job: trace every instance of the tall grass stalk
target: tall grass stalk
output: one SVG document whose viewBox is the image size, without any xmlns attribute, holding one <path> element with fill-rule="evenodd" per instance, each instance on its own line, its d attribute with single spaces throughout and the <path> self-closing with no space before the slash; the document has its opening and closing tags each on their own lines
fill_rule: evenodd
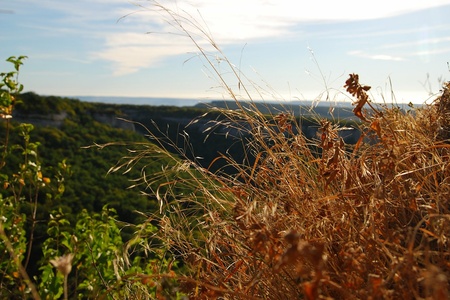
<svg viewBox="0 0 450 300">
<path fill-rule="evenodd" d="M 160 239 L 173 255 L 185 263 L 188 271 L 178 278 L 185 292 L 193 298 L 204 299 L 222 297 L 228 299 L 317 299 L 326 297 L 340 299 L 404 299 L 419 298 L 448 299 L 450 218 L 449 209 L 450 189 L 449 98 L 448 85 L 433 104 L 404 111 L 395 106 L 373 106 L 367 93 L 370 87 L 359 84 L 359 75 L 351 74 L 345 85 L 347 92 L 355 98 L 355 115 L 360 118 L 361 139 L 354 145 L 346 145 L 339 135 L 339 127 L 328 120 L 321 120 L 319 135 L 310 141 L 301 134 L 301 124 L 288 111 L 266 116 L 252 106 L 234 110 L 220 109 L 223 117 L 210 126 L 211 131 L 220 126 L 234 132 L 243 145 L 242 150 L 246 155 L 244 161 L 237 161 L 225 152 L 218 154 L 217 160 L 223 160 L 235 171 L 231 174 L 219 171 L 213 173 L 187 157 L 181 148 L 177 156 L 159 148 L 151 148 L 135 153 L 113 170 L 117 171 L 149 156 L 166 155 L 173 158 L 173 165 L 162 168 L 161 174 L 146 174 L 144 168 L 135 185 L 142 185 L 145 193 L 155 195 L 160 203 L 160 210 L 148 217 L 158 222 Z M 189 15 L 171 10 L 155 1 L 150 2 L 168 17 L 171 23 L 192 41 L 228 94 L 240 106 L 241 98 L 221 74 L 214 59 L 201 45 L 198 39 L 206 39 L 214 48 L 221 61 L 227 64 L 248 100 L 253 100 L 247 80 L 225 56 L 206 30 Z M 157 177 L 167 178 L 166 183 L 155 187 L 152 180 Z M 184 190 L 194 190 L 188 194 L 180 193 Z"/>
</svg>

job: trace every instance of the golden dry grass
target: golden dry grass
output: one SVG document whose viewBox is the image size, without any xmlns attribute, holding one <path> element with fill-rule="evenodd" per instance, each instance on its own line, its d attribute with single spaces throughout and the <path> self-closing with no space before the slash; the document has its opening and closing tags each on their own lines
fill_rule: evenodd
<svg viewBox="0 0 450 300">
<path fill-rule="evenodd" d="M 147 192 L 157 196 L 161 211 L 152 215 L 160 225 L 159 237 L 166 247 L 186 264 L 188 272 L 177 277 L 185 293 L 192 299 L 422 299 L 448 299 L 450 271 L 449 256 L 450 219 L 449 208 L 450 191 L 449 140 L 450 83 L 445 85 L 441 94 L 432 104 L 404 111 L 394 106 L 373 106 L 366 91 L 371 88 L 360 84 L 358 75 L 352 73 L 344 85 L 355 100 L 354 114 L 361 119 L 362 136 L 356 144 L 347 146 L 339 135 L 339 127 L 328 120 L 321 120 L 320 134 L 316 139 L 308 140 L 302 135 L 300 125 L 288 111 L 271 116 L 260 113 L 255 106 L 238 110 L 220 109 L 223 117 L 217 124 L 236 129 L 243 138 L 241 142 L 248 159 L 236 161 L 225 152 L 216 159 L 224 159 L 236 172 L 233 176 L 222 172 L 212 173 L 191 160 L 185 159 L 162 171 L 158 176 L 167 176 L 167 183 L 156 188 L 147 183 Z M 225 81 L 210 55 L 195 40 L 203 34 L 216 50 L 222 64 L 227 64 L 238 83 L 238 91 L 252 100 L 249 87 L 259 89 L 251 82 L 244 82 L 245 77 L 231 64 L 204 30 L 188 16 L 184 17 L 155 3 L 182 33 L 192 40 L 226 92 L 239 106 L 241 97 Z M 199 31 L 196 36 L 185 28 L 193 28 Z M 196 191 L 189 194 L 179 193 L 182 189 Z"/>
<path fill-rule="evenodd" d="M 368 102 L 367 89 L 359 84 L 357 76 L 352 74 L 346 85 L 348 91 L 356 97 L 355 112 L 361 119 L 362 138 L 354 145 L 346 145 L 338 134 L 339 127 L 323 119 L 319 136 L 313 140 L 307 140 L 293 128 L 300 125 L 287 112 L 274 116 L 264 116 L 255 110 L 223 111 L 224 123 L 237 125 L 249 134 L 243 148 L 251 159 L 240 163 L 225 154 L 220 156 L 238 171 L 232 176 L 219 172 L 213 174 L 192 161 L 184 160 L 161 174 L 176 173 L 175 178 L 153 191 L 160 201 L 162 214 L 153 215 L 160 223 L 160 238 L 169 249 L 187 264 L 189 273 L 178 278 L 185 292 L 195 299 L 208 299 L 222 297 L 228 299 L 316 299 L 323 298 L 346 299 L 448 299 L 450 217 L 449 210 L 450 189 L 449 140 L 444 138 L 448 128 L 448 107 L 450 99 L 446 88 L 433 104 L 407 111 L 387 107 L 375 108 Z M 196 192 L 186 195 L 176 193 L 185 186 Z"/>
</svg>

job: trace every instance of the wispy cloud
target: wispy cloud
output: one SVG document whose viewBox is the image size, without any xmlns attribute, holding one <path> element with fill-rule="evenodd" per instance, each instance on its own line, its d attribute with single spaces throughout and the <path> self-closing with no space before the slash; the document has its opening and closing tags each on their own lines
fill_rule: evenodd
<svg viewBox="0 0 450 300">
<path fill-rule="evenodd" d="M 378 54 L 370 53 L 363 50 L 348 51 L 348 55 L 370 59 L 375 60 L 398 61 L 402 61 L 410 59 L 414 57 L 426 57 L 428 58 L 433 55 L 446 53 L 450 53 L 450 37 L 438 37 L 434 38 L 421 38 L 398 43 L 390 43 L 378 46 L 371 52 L 378 52 Z"/>
<path fill-rule="evenodd" d="M 394 43 L 386 45 L 384 45 L 380 48 L 386 49 L 399 48 L 404 48 L 415 47 L 425 45 L 438 45 L 444 43 L 449 43 L 450 41 L 450 37 L 440 37 L 436 38 L 428 38 L 405 42 L 399 43 Z"/>
<path fill-rule="evenodd" d="M 361 1 L 351 0 L 332 1 L 324 0 L 301 2 L 297 0 L 229 0 L 225 1 L 219 0 L 198 0 L 184 1 L 163 0 L 146 2 L 140 7 L 154 13 L 155 9 L 154 4 L 160 4 L 189 19 L 200 20 L 201 25 L 205 26 L 221 42 L 239 42 L 243 39 L 253 39 L 274 37 L 282 34 L 289 35 L 292 29 L 298 24 L 313 23 L 378 19 L 395 16 L 441 5 L 450 5 L 450 0 L 438 0 L 432 1 L 410 0 L 407 5 L 401 2 L 383 0 L 366 2 L 361 6 Z M 149 23 L 150 18 L 146 19 L 143 13 L 141 21 Z"/>
<path fill-rule="evenodd" d="M 188 43 L 179 37 L 171 35 L 170 38 L 165 35 L 141 34 L 129 33 L 122 33 L 112 34 L 107 37 L 105 48 L 101 51 L 92 54 L 91 58 L 105 60 L 113 63 L 113 75 L 119 76 L 133 73 L 143 68 L 150 66 L 156 66 L 160 64 L 162 60 L 168 57 L 187 53 L 193 50 L 193 46 Z"/>
<path fill-rule="evenodd" d="M 415 25 L 414 27 L 395 29 L 388 28 L 386 29 L 375 28 L 371 29 L 364 28 L 364 30 L 360 30 L 356 29 L 351 32 L 344 32 L 337 30 L 329 30 L 325 32 L 321 33 L 321 36 L 329 38 L 338 39 L 343 39 L 376 38 L 380 38 L 396 36 L 405 36 L 418 33 L 418 29 Z M 427 27 L 427 31 L 435 31 L 439 29 L 435 27 Z M 448 30 L 448 26 L 444 28 Z M 387 44 L 386 48 L 390 46 Z M 401 42 L 397 44 L 402 44 Z M 393 44 L 395 48 L 395 44 Z"/>
<path fill-rule="evenodd" d="M 401 61 L 405 60 L 405 58 L 400 56 L 394 56 L 386 54 L 373 54 L 364 52 L 359 50 L 354 50 L 356 51 L 352 51 L 348 52 L 349 55 L 354 56 L 370 59 L 375 60 L 395 61 Z"/>
<path fill-rule="evenodd" d="M 450 47 L 442 47 L 444 48 L 440 48 L 429 50 L 425 50 L 413 52 L 412 55 L 419 56 L 429 56 L 435 54 L 450 53 Z"/>
<path fill-rule="evenodd" d="M 362 5 L 360 1 L 349 0 L 335 1 L 319 1 L 299 2 L 295 0 L 226 0 L 210 0 L 174 1 L 162 0 L 158 2 L 152 1 L 140 3 L 145 6 L 136 7 L 136 11 L 141 12 L 126 17 L 137 26 L 147 27 L 148 31 L 171 32 L 177 29 L 165 22 L 164 18 L 153 4 L 160 4 L 181 16 L 179 21 L 194 34 L 202 35 L 201 29 L 210 34 L 219 45 L 239 44 L 260 39 L 285 39 L 294 34 L 297 25 L 312 22 L 326 22 L 374 19 L 393 16 L 435 6 L 450 4 L 450 0 L 429 2 L 410 0 L 407 5 L 399 2 L 383 0 L 367 2 Z M 181 54 L 192 49 L 188 40 L 174 42 L 173 36 L 163 34 L 161 38 L 148 40 L 141 50 L 137 45 L 133 47 L 125 47 L 110 41 L 123 39 L 123 34 L 111 32 L 106 38 L 105 48 L 97 53 L 96 57 L 113 62 L 116 69 L 115 74 L 123 74 L 150 67 L 156 63 L 160 63 L 169 56 Z M 405 58 L 387 54 L 370 54 L 362 52 L 356 52 L 351 54 L 372 59 L 400 61 Z M 136 39 L 136 35 L 127 34 L 127 42 Z"/>
<path fill-rule="evenodd" d="M 218 44 L 224 46 L 249 42 L 257 40 L 268 40 L 287 39 L 295 34 L 300 24 L 375 19 L 394 16 L 427 8 L 450 4 L 450 0 L 437 0 L 433 1 L 409 0 L 406 6 L 405 2 L 385 0 L 363 2 L 354 0 L 329 1 L 323 0 L 300 2 L 296 0 L 193 0 L 187 1 L 180 0 L 140 1 L 133 4 L 123 0 L 90 0 L 68 1 L 41 0 L 32 3 L 28 0 L 17 0 L 30 15 L 38 7 L 47 10 L 49 18 L 54 19 L 52 23 L 55 27 L 53 32 L 47 28 L 47 33 L 62 34 L 75 31 L 71 28 L 75 23 L 80 33 L 99 40 L 103 44 L 99 48 L 91 49 L 90 58 L 109 62 L 115 75 L 122 75 L 160 65 L 166 58 L 194 51 L 192 43 L 186 38 L 178 37 L 174 34 L 146 35 L 145 32 L 174 33 L 177 29 L 167 22 L 168 15 L 157 9 L 158 3 L 181 15 L 179 21 L 194 34 L 202 35 L 201 29 L 210 34 Z M 402 60 L 402 57 L 388 54 L 372 54 L 357 51 L 349 54 L 379 60 Z M 205 40 L 202 46 L 207 47 Z M 5 9 L 11 9 L 8 5 Z"/>
</svg>

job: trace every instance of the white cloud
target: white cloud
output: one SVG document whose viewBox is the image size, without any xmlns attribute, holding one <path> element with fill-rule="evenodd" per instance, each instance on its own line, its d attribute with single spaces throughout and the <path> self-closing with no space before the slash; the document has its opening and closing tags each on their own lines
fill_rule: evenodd
<svg viewBox="0 0 450 300">
<path fill-rule="evenodd" d="M 254 39 L 278 36 L 284 34 L 288 35 L 291 27 L 300 23 L 345 21 L 374 19 L 394 16 L 427 8 L 443 5 L 450 5 L 450 0 L 437 0 L 433 1 L 411 0 L 407 2 L 382 0 L 376 1 L 366 1 L 362 5 L 361 1 L 351 0 L 332 1 L 326 0 L 307 1 L 289 0 L 206 0 L 177 1 L 169 0 L 149 1 L 143 3 L 151 3 L 146 6 L 152 12 L 155 8 L 152 4 L 160 4 L 178 14 L 189 19 L 195 19 L 209 30 L 220 43 L 227 42 L 238 42 L 243 39 Z M 150 20 L 141 19 L 146 23 Z"/>
<path fill-rule="evenodd" d="M 442 47 L 444 48 L 440 48 L 431 50 L 424 50 L 415 52 L 411 55 L 420 56 L 428 56 L 438 54 L 446 53 L 450 53 L 450 47 Z"/>
<path fill-rule="evenodd" d="M 349 55 L 376 60 L 399 61 L 403 61 L 413 57 L 420 57 L 424 60 L 429 60 L 430 56 L 445 53 L 450 53 L 450 45 L 449 47 L 450 37 L 440 37 L 436 38 L 417 39 L 416 40 L 398 43 L 393 43 L 379 46 L 377 51 L 384 52 L 385 54 L 373 54 L 358 50 L 348 52 Z M 401 53 L 396 55 L 388 54 L 385 52 L 392 52 Z"/>
<path fill-rule="evenodd" d="M 450 37 L 439 37 L 437 38 L 432 38 L 420 39 L 413 41 L 409 41 L 407 42 L 390 44 L 382 46 L 381 48 L 385 49 L 398 48 L 404 48 L 415 47 L 423 45 L 434 45 L 439 44 L 446 43 L 450 42 Z"/>
<path fill-rule="evenodd" d="M 206 47 L 207 38 L 204 34 L 210 35 L 219 45 L 240 44 L 259 39 L 268 39 L 287 38 L 293 34 L 293 29 L 297 24 L 312 22 L 327 22 L 374 19 L 393 16 L 436 6 L 450 4 L 450 0 L 437 0 L 433 1 L 413 0 L 406 2 L 381 0 L 364 2 L 352 0 L 330 1 L 264 0 L 197 0 L 185 1 L 161 0 L 161 1 L 140 1 L 136 7 L 125 6 L 115 9 L 118 15 L 123 16 L 135 10 L 136 13 L 125 17 L 122 21 L 128 33 L 110 31 L 105 34 L 105 48 L 95 53 L 92 57 L 113 62 L 116 75 L 126 74 L 150 67 L 162 62 L 167 57 L 195 51 L 192 42 L 187 39 L 174 38 L 180 29 L 174 23 L 166 12 L 158 8 L 159 4 L 172 11 L 177 19 L 202 45 Z M 360 52 L 355 52 L 350 54 L 372 59 L 400 61 L 405 58 L 384 54 L 371 54 Z M 175 34 L 163 34 L 156 38 L 145 36 L 145 31 Z M 95 4 L 104 3 L 104 0 L 95 0 Z"/>
<path fill-rule="evenodd" d="M 395 56 L 384 54 L 372 54 L 357 50 L 353 51 L 348 52 L 349 55 L 354 56 L 371 59 L 374 60 L 396 61 L 402 61 L 406 59 L 404 58 L 399 56 Z"/>
<path fill-rule="evenodd" d="M 168 38 L 168 36 L 131 33 L 119 33 L 110 35 L 107 38 L 105 49 L 92 55 L 93 58 L 109 61 L 113 63 L 113 75 L 119 76 L 133 73 L 142 68 L 158 65 L 165 57 L 184 54 L 192 50 L 192 46 L 187 43 L 182 41 L 178 36 L 169 36 L 173 39 Z"/>
</svg>

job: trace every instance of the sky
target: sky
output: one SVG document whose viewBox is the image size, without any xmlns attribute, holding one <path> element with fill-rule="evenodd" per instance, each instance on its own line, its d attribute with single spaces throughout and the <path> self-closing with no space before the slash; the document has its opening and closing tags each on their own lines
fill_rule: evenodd
<svg viewBox="0 0 450 300">
<path fill-rule="evenodd" d="M 73 97 L 81 96 L 162 97 L 191 98 L 200 100 L 230 98 L 221 79 L 242 99 L 351 101 L 343 86 L 350 73 L 359 73 L 361 83 L 371 86 L 371 96 L 374 101 L 414 102 L 419 103 L 430 100 L 438 93 L 443 82 L 449 78 L 450 40 L 450 0 L 408 1 L 391 0 L 363 1 L 343 0 L 339 1 L 257 0 L 165 0 L 155 1 L 99 0 L 0 0 L 0 67 L 0 71 L 10 71 L 10 66 L 4 61 L 11 55 L 28 57 L 20 72 L 20 79 L 26 90 L 41 94 Z M 237 76 L 243 80 L 239 85 Z"/>
</svg>

